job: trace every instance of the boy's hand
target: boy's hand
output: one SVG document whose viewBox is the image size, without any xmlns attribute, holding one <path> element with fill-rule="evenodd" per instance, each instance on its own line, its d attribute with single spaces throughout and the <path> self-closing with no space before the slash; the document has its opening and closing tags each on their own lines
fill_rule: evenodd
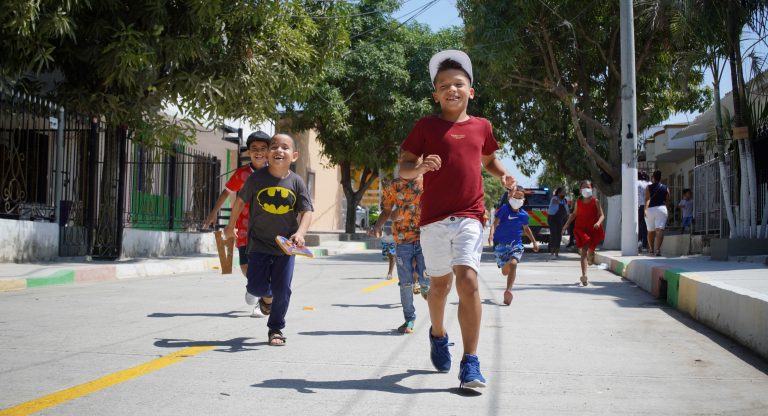
<svg viewBox="0 0 768 416">
<path fill-rule="evenodd" d="M 508 189 L 508 190 L 512 190 L 516 189 L 517 183 L 516 179 L 513 176 L 506 174 L 500 177 L 500 179 L 504 187 Z"/>
<path fill-rule="evenodd" d="M 232 239 L 236 239 L 236 236 L 234 224 L 229 224 L 231 225 L 227 225 L 224 229 L 224 239 L 227 240 Z"/>
<path fill-rule="evenodd" d="M 432 171 L 436 171 L 440 169 L 441 165 L 441 160 L 439 155 L 429 155 L 424 157 L 420 164 L 416 168 L 424 171 L 424 173 Z"/>
<path fill-rule="evenodd" d="M 202 227 L 204 229 L 211 228 L 218 218 L 218 211 L 212 211 L 206 219 Z"/>
<path fill-rule="evenodd" d="M 368 235 L 372 237 L 379 238 L 381 238 L 382 232 L 381 227 L 377 226 L 374 226 L 373 228 L 368 231 Z"/>
<path fill-rule="evenodd" d="M 535 252 L 539 252 L 539 246 L 538 242 L 534 241 L 533 247 L 533 251 Z"/>
<path fill-rule="evenodd" d="M 302 247 L 305 245 L 305 242 L 303 234 L 299 233 L 297 233 L 292 235 L 289 239 L 290 240 L 297 246 Z"/>
</svg>

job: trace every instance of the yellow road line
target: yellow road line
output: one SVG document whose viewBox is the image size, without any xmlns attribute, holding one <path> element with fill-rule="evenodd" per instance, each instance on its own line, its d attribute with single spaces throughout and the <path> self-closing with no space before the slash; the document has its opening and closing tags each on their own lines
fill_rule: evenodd
<svg viewBox="0 0 768 416">
<path fill-rule="evenodd" d="M 215 348 L 215 346 L 203 346 L 199 347 L 190 347 L 151 361 L 95 380 L 30 401 L 0 411 L 0 416 L 21 415 L 28 415 L 98 391 L 160 369 L 185 359 Z"/>
<path fill-rule="evenodd" d="M 398 282 L 398 279 L 393 279 L 389 280 L 386 280 L 382 282 L 372 286 L 366 288 L 361 290 L 361 292 L 368 293 L 369 293 L 378 289 Z"/>
</svg>

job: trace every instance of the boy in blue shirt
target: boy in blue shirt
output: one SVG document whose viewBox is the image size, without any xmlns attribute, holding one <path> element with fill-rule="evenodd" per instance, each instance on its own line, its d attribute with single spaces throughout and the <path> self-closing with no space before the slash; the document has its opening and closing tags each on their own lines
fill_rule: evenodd
<svg viewBox="0 0 768 416">
<path fill-rule="evenodd" d="M 512 289 L 516 276 L 516 268 L 523 255 L 524 249 L 522 238 L 524 232 L 533 243 L 533 251 L 539 252 L 538 243 L 528 225 L 529 217 L 528 213 L 521 208 L 525 201 L 523 188 L 518 186 L 515 192 L 510 192 L 509 204 L 502 204 L 496 214 L 494 225 L 495 230 L 493 238 L 495 247 L 494 252 L 497 264 L 503 275 L 507 277 L 507 283 L 504 295 L 504 305 L 510 305 L 513 298 Z"/>
</svg>

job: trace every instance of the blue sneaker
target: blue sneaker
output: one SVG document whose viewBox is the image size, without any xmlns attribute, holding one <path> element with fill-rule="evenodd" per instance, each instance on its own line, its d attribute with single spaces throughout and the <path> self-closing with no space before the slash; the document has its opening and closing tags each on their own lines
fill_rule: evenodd
<svg viewBox="0 0 768 416">
<path fill-rule="evenodd" d="M 460 364 L 460 370 L 459 374 L 460 384 L 460 388 L 479 388 L 486 387 L 486 381 L 480 372 L 480 365 L 478 357 L 475 355 L 466 354 Z"/>
<path fill-rule="evenodd" d="M 431 328 L 430 326 L 429 336 L 431 347 L 430 357 L 433 365 L 440 372 L 448 372 L 451 367 L 451 355 L 448 347 L 454 344 L 449 342 L 448 334 L 442 337 L 435 337 L 431 335 Z"/>
</svg>

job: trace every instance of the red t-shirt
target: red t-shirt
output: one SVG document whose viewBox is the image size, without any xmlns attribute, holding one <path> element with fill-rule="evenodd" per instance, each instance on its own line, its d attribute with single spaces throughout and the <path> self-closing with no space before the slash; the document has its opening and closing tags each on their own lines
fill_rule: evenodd
<svg viewBox="0 0 768 416">
<path fill-rule="evenodd" d="M 255 171 L 250 162 L 249 164 L 241 167 L 236 170 L 230 179 L 226 182 L 225 187 L 228 190 L 233 193 L 239 192 L 242 188 L 249 176 Z M 236 222 L 236 236 L 237 234 L 236 247 L 247 246 L 249 209 L 249 203 L 246 203 L 244 208 Z"/>
<path fill-rule="evenodd" d="M 481 155 L 490 155 L 499 148 L 493 134 L 490 122 L 484 118 L 472 117 L 468 120 L 456 123 L 444 120 L 434 115 L 419 119 L 400 148 L 418 156 L 439 155 L 441 162 L 441 169 L 424 174 L 423 187 L 424 191 L 421 200 L 421 213 L 419 225 L 423 226 L 452 216 L 474 218 L 484 223 L 484 196 L 481 172 L 482 167 Z"/>
</svg>

